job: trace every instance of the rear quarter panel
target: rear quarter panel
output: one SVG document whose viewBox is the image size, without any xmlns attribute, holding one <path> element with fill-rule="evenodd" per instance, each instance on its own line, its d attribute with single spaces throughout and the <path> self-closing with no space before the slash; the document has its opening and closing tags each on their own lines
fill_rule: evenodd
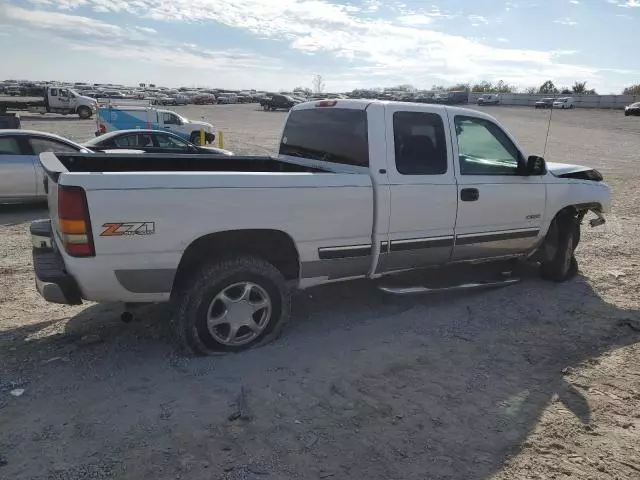
<svg viewBox="0 0 640 480">
<path fill-rule="evenodd" d="M 369 174 L 336 174 L 200 173 L 136 173 L 64 174 L 60 179 L 62 184 L 83 186 L 86 190 L 96 252 L 95 258 L 65 258 L 68 270 L 78 279 L 85 298 L 98 301 L 159 301 L 168 299 L 169 292 L 132 292 L 125 290 L 115 277 L 115 270 L 159 270 L 164 275 L 175 271 L 186 248 L 199 237 L 217 232 L 246 229 L 273 229 L 285 232 L 293 239 L 303 262 L 318 261 L 318 248 L 340 245 L 370 244 L 371 240 L 373 216 L 373 190 Z M 111 223 L 145 223 L 145 235 L 106 236 Z"/>
</svg>

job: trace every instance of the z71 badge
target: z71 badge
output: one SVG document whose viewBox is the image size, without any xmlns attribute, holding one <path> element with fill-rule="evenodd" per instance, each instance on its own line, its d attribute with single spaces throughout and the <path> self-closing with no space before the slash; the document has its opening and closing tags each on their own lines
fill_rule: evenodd
<svg viewBox="0 0 640 480">
<path fill-rule="evenodd" d="M 125 222 L 121 223 L 106 223 L 102 225 L 104 229 L 100 236 L 114 236 L 137 235 L 151 235 L 155 234 L 155 222 Z"/>
</svg>

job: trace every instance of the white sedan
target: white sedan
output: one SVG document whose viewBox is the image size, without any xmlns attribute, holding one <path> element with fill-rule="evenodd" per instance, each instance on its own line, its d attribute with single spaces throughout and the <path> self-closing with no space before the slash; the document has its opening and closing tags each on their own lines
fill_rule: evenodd
<svg viewBox="0 0 640 480">
<path fill-rule="evenodd" d="M 575 100 L 571 97 L 563 97 L 556 99 L 553 103 L 553 108 L 556 109 L 571 109 L 575 108 L 574 101 Z"/>
<path fill-rule="evenodd" d="M 89 149 L 57 135 L 38 131 L 22 130 L 0 130 L 0 203 L 12 203 L 46 199 L 43 182 L 44 176 L 43 171 L 39 163 L 38 154 L 45 152 L 80 152 L 89 153 Z"/>
</svg>

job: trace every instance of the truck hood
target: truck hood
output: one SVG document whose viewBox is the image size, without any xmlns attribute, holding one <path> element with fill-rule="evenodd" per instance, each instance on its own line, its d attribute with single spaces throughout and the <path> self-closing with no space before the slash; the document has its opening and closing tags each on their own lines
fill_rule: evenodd
<svg viewBox="0 0 640 480">
<path fill-rule="evenodd" d="M 564 175 L 570 173 L 574 173 L 583 171 L 592 170 L 590 167 L 587 167 L 569 164 L 549 162 L 546 162 L 547 168 L 553 175 L 558 176 Z"/>
<path fill-rule="evenodd" d="M 546 165 L 549 172 L 556 177 L 563 178 L 572 178 L 585 180 L 602 181 L 602 175 L 596 170 L 590 167 L 568 164 L 561 163 L 547 162 Z"/>
<path fill-rule="evenodd" d="M 207 122 L 200 121 L 196 121 L 188 119 L 188 123 L 191 125 L 200 127 L 204 129 L 206 131 L 212 133 L 213 131 L 213 125 Z"/>
</svg>

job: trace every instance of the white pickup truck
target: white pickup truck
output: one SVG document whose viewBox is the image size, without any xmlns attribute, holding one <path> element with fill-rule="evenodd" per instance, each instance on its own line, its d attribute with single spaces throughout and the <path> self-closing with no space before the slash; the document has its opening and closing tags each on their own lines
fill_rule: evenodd
<svg viewBox="0 0 640 480">
<path fill-rule="evenodd" d="M 562 282 L 578 272 L 574 252 L 579 240 L 580 226 L 587 211 L 596 213 L 591 226 L 605 222 L 602 215 L 610 209 L 610 190 L 598 172 L 587 167 L 545 163 L 541 157 L 526 156 L 513 137 L 492 116 L 473 110 L 447 106 L 361 100 L 326 100 L 296 105 L 288 115 L 277 157 L 222 157 L 199 155 L 42 154 L 40 158 L 46 172 L 50 219 L 31 224 L 38 291 L 49 301 L 76 305 L 84 299 L 99 302 L 173 302 L 178 335 L 192 352 L 204 355 L 245 349 L 274 338 L 290 316 L 290 287 L 305 288 L 324 283 L 361 278 L 376 278 L 403 271 L 428 268 L 426 277 L 438 276 L 444 266 L 519 258 L 537 259 L 544 278 Z"/>
</svg>

